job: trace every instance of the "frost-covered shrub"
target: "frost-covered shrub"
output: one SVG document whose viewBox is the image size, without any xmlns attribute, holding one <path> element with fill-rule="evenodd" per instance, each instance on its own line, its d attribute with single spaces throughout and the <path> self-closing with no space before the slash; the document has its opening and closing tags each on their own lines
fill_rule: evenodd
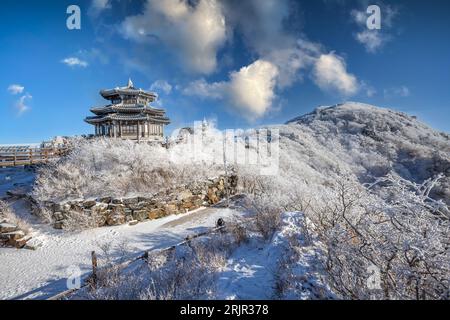
<svg viewBox="0 0 450 320">
<path fill-rule="evenodd" d="M 234 244 L 233 239 L 222 234 L 214 236 L 206 241 L 197 241 L 192 244 L 191 247 L 198 263 L 212 272 L 220 271 L 224 268 L 226 264 L 227 258 L 232 250 Z"/>
<path fill-rule="evenodd" d="M 317 210 L 316 215 L 310 215 L 327 253 L 324 263 L 332 286 L 341 298 L 350 299 L 448 299 L 450 268 L 448 262 L 450 258 L 448 247 L 448 233 L 450 229 L 448 207 L 441 201 L 435 201 L 428 196 L 430 192 L 439 179 L 429 180 L 420 185 L 415 184 L 398 177 L 388 176 L 378 181 L 368 191 L 347 181 L 338 182 L 333 193 L 326 194 L 325 205 Z M 379 270 L 379 282 L 372 287 L 369 282 L 372 270 Z M 376 185 L 378 190 L 371 190 Z"/>
<path fill-rule="evenodd" d="M 119 197 L 134 194 L 152 194 L 168 188 L 202 180 L 219 175 L 221 167 L 213 163 L 173 161 L 173 153 L 159 145 L 152 145 L 143 143 L 139 144 L 131 141 L 107 139 L 97 139 L 93 140 L 80 140 L 69 155 L 56 164 L 44 167 L 39 171 L 34 190 L 34 196 L 41 201 L 51 201 L 107 196 L 115 196 Z M 190 150 L 184 150 L 185 157 L 189 156 Z"/>
<path fill-rule="evenodd" d="M 119 263 L 122 259 L 118 261 L 112 259 L 112 248 L 107 245 L 102 247 L 103 252 L 100 267 L 97 272 L 96 282 L 88 288 L 72 297 L 74 299 L 91 299 L 110 300 L 123 299 L 164 300 L 209 299 L 214 298 L 216 280 L 218 273 L 225 265 L 227 258 L 235 246 L 233 238 L 223 234 L 214 234 L 210 237 L 192 240 L 190 244 L 185 246 L 179 246 L 170 251 L 158 252 L 158 251 L 150 253 L 146 261 L 139 261 L 129 265 Z M 126 252 L 126 249 L 120 248 L 120 252 Z"/>
<path fill-rule="evenodd" d="M 233 237 L 235 242 L 238 246 L 248 242 L 249 238 L 249 233 L 246 226 L 242 220 L 240 221 L 232 222 L 227 224 L 226 229 Z"/>
<path fill-rule="evenodd" d="M 130 195 L 144 195 L 153 194 L 168 189 L 217 177 L 225 172 L 224 159 L 227 159 L 226 166 L 228 175 L 239 168 L 246 169 L 246 164 L 234 163 L 234 149 L 245 150 L 243 156 L 257 157 L 257 150 L 253 147 L 245 148 L 245 139 L 241 138 L 235 140 L 230 138 L 224 143 L 224 133 L 210 126 L 206 128 L 199 129 L 182 141 L 173 141 L 166 145 L 145 143 L 138 143 L 128 140 L 101 138 L 89 140 L 80 139 L 73 142 L 73 149 L 69 155 L 58 162 L 44 167 L 39 170 L 33 192 L 34 197 L 40 201 L 58 201 L 85 198 L 93 198 L 105 196 L 122 197 Z"/>
</svg>

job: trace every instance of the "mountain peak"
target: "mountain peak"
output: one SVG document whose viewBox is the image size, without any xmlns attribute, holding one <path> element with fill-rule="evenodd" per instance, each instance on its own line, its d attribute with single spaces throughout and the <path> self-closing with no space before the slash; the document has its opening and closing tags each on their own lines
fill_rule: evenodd
<svg viewBox="0 0 450 320">
<path fill-rule="evenodd" d="M 383 121 L 382 119 L 393 121 L 399 121 L 405 124 L 412 125 L 413 123 L 422 125 L 417 120 L 415 116 L 410 116 L 405 113 L 364 103 L 349 101 L 348 102 L 340 103 L 329 106 L 320 106 L 314 109 L 314 111 L 287 121 L 286 124 L 299 123 L 309 123 L 318 120 L 325 121 L 329 120 L 335 122 L 335 123 L 341 120 L 346 121 L 353 121 L 370 125 L 369 124 L 374 122 Z"/>
</svg>

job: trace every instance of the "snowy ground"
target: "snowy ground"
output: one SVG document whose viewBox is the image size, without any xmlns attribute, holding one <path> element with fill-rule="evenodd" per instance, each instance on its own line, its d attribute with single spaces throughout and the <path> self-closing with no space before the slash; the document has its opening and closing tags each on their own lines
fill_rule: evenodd
<svg viewBox="0 0 450 320">
<path fill-rule="evenodd" d="M 249 243 L 239 246 L 227 261 L 225 268 L 218 276 L 217 287 L 217 299 L 237 300 L 294 299 L 320 299 L 332 297 L 330 289 L 322 283 L 317 259 L 320 254 L 319 247 L 314 243 L 305 242 L 300 227 L 303 214 L 299 212 L 287 212 L 282 215 L 282 222 L 280 228 L 269 241 L 265 241 L 259 237 L 251 237 Z M 277 276 L 287 277 L 283 292 L 277 292 Z M 297 239 L 296 249 L 288 240 L 294 235 Z M 291 262 L 287 258 L 298 249 L 298 254 Z M 279 272 L 280 264 L 288 269 Z"/>
<path fill-rule="evenodd" d="M 4 197 L 7 191 L 16 189 L 20 188 L 27 192 L 31 190 L 31 185 L 35 178 L 35 173 L 30 169 L 26 169 L 22 167 L 4 168 L 0 168 L 0 199 Z"/>
<path fill-rule="evenodd" d="M 235 300 L 268 299 L 273 299 L 274 273 L 276 267 L 277 259 L 274 259 L 268 251 L 268 246 L 260 241 L 251 241 L 249 244 L 241 246 L 235 251 L 227 261 L 226 267 L 219 275 L 217 286 L 218 299 Z"/>
<path fill-rule="evenodd" d="M 107 242 L 113 245 L 126 244 L 131 255 L 153 248 L 163 248 L 177 243 L 187 236 L 214 226 L 218 218 L 222 217 L 230 219 L 236 212 L 230 209 L 216 208 L 202 208 L 187 214 L 170 216 L 160 219 L 144 222 L 134 226 L 125 225 L 113 227 L 104 227 L 76 233 L 69 233 L 52 229 L 47 226 L 33 224 L 32 245 L 39 245 L 38 250 L 20 250 L 9 248 L 0 248 L 0 299 L 45 299 L 67 289 L 66 282 L 69 267 L 78 266 L 84 274 L 89 272 L 90 264 L 90 255 L 92 250 L 100 251 L 99 246 Z M 12 205 L 15 211 L 27 210 L 22 199 Z"/>
</svg>

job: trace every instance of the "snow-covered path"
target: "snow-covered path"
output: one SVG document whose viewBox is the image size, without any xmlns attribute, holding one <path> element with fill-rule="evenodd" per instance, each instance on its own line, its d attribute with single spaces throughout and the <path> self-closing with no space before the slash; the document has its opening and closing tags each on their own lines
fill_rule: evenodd
<svg viewBox="0 0 450 320">
<path fill-rule="evenodd" d="M 273 299 L 274 271 L 278 261 L 269 250 L 266 244 L 260 241 L 251 241 L 250 243 L 240 246 L 231 256 L 228 260 L 225 269 L 219 274 L 217 291 L 218 293 L 218 299 L 234 300 Z"/>
<path fill-rule="evenodd" d="M 134 226 L 125 225 L 113 227 L 104 227 L 76 233 L 68 233 L 43 226 L 33 226 L 36 230 L 33 234 L 33 244 L 41 244 L 37 250 L 20 250 L 9 248 L 0 248 L 0 299 L 44 299 L 66 290 L 66 280 L 69 275 L 68 268 L 72 266 L 78 266 L 84 274 L 90 270 L 90 255 L 92 250 L 100 251 L 99 246 L 109 242 L 112 246 L 126 244 L 130 254 L 135 254 L 143 250 L 154 249 L 170 246 L 179 242 L 188 235 L 203 231 L 207 228 L 213 227 L 219 217 L 229 217 L 238 213 L 230 209 L 214 208 L 202 208 L 187 214 L 174 215 L 159 219 L 140 223 Z"/>
<path fill-rule="evenodd" d="M 286 212 L 281 215 L 281 225 L 269 241 L 254 235 L 248 242 L 240 246 L 231 254 L 223 270 L 218 274 L 217 289 L 217 299 L 249 300 L 292 299 L 326 299 L 334 297 L 329 288 L 323 284 L 318 257 L 322 254 L 319 247 L 315 241 L 306 241 L 302 229 L 304 214 L 300 212 Z M 283 275 L 284 282 L 280 282 L 280 275 Z M 282 284 L 283 290 L 278 286 Z M 286 268 L 280 271 L 280 267 Z"/>
</svg>

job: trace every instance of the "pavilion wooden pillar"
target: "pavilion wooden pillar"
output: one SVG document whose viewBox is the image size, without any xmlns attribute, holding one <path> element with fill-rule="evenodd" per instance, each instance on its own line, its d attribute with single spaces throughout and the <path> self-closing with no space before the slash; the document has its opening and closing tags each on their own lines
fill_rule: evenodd
<svg viewBox="0 0 450 320">
<path fill-rule="evenodd" d="M 137 139 L 139 143 L 140 139 L 141 133 L 141 128 L 140 123 L 141 122 L 137 121 Z"/>
<path fill-rule="evenodd" d="M 119 137 L 122 138 L 122 121 L 119 121 Z"/>
</svg>

